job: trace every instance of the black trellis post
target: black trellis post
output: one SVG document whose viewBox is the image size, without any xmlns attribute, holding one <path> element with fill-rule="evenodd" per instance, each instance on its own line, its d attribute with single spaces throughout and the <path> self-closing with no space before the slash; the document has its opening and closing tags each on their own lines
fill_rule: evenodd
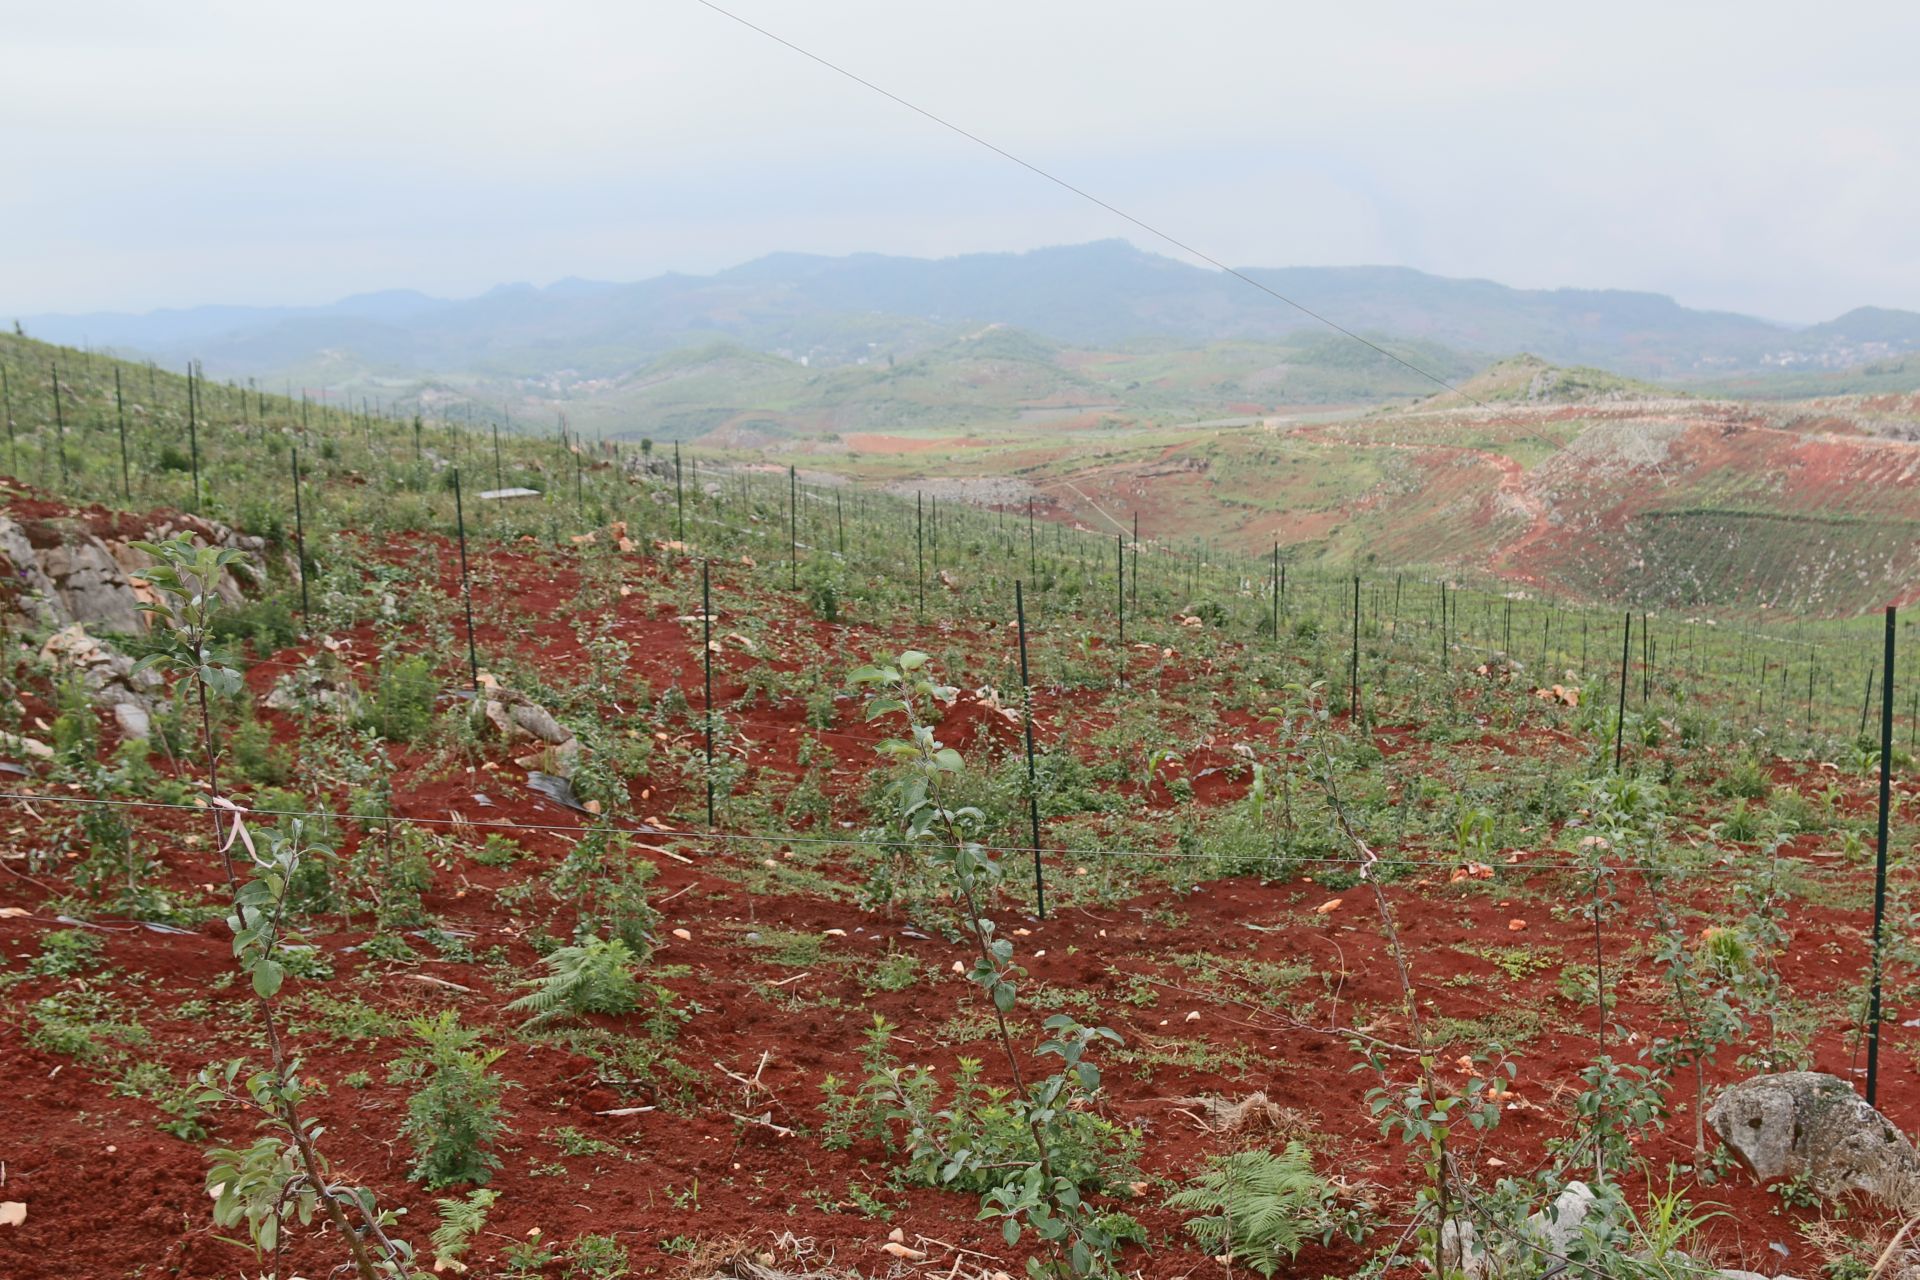
<svg viewBox="0 0 1920 1280">
<path fill-rule="evenodd" d="M 478 695 L 477 662 L 477 650 L 473 626 L 470 581 L 464 522 L 463 498 L 460 473 L 457 467 L 452 470 L 453 485 L 456 502 L 456 515 L 461 574 L 462 596 L 470 670 L 470 684 L 473 692 Z"/>
<path fill-rule="evenodd" d="M 1641 616 L 1642 626 L 1641 634 L 1642 652 L 1641 701 L 1643 708 L 1647 705 L 1650 695 L 1652 664 L 1651 635 L 1647 614 L 1643 611 Z"/>
<path fill-rule="evenodd" d="M 196 370 L 194 364 L 190 361 L 188 373 L 187 390 L 190 445 L 190 459 L 194 505 L 196 511 L 201 504 L 201 486 L 197 437 L 198 396 Z"/>
<path fill-rule="evenodd" d="M 1118 645 L 1120 650 L 1119 663 L 1124 679 L 1125 661 L 1126 580 L 1125 567 L 1125 535 L 1116 535 L 1116 592 Z"/>
<path fill-rule="evenodd" d="M 10 389 L 4 367 L 0 365 L 0 411 L 5 415 L 9 450 L 9 469 L 17 476 L 19 472 L 14 418 L 11 409 Z"/>
<path fill-rule="evenodd" d="M 1631 649 L 1632 614 L 1630 610 L 1624 615 L 1623 640 L 1616 728 L 1616 747 L 1614 769 L 1617 774 L 1621 769 L 1624 740 L 1624 711 L 1626 703 Z"/>
<path fill-rule="evenodd" d="M 63 486 L 68 482 L 68 461 L 65 447 L 64 414 L 57 368 L 57 364 L 51 364 L 52 396 L 56 422 L 57 451 L 60 479 Z"/>
<path fill-rule="evenodd" d="M 676 512 L 676 540 L 685 541 L 684 517 L 684 488 L 682 478 L 682 464 L 680 442 L 674 441 L 674 473 Z"/>
<path fill-rule="evenodd" d="M 1880 755 L 1876 868 L 1866 1075 L 1866 1100 L 1870 1106 L 1876 1104 L 1881 1015 L 1881 994 L 1885 908 L 1887 890 L 1892 738 L 1894 710 L 1893 682 L 1895 669 L 1896 609 L 1889 605 L 1885 611 L 1881 713 Z"/>
<path fill-rule="evenodd" d="M 710 562 L 702 559 L 703 672 L 704 678 L 704 738 L 707 823 L 710 830 L 715 826 L 715 807 L 713 777 L 713 747 L 712 620 L 710 582 Z"/>
<path fill-rule="evenodd" d="M 130 501 L 130 473 L 121 371 L 117 363 L 114 370 L 115 382 L 115 403 L 122 476 L 123 499 Z"/>
<path fill-rule="evenodd" d="M 1136 511 L 1132 516 L 1133 530 L 1132 542 L 1133 548 L 1129 592 L 1130 601 L 1135 607 L 1137 613 L 1137 602 L 1139 542 L 1139 518 Z"/>
<path fill-rule="evenodd" d="M 1037 581 L 1037 556 L 1034 502 L 1031 496 L 1027 502 L 1027 512 L 1029 519 L 1029 546 L 1030 578 Z"/>
<path fill-rule="evenodd" d="M 918 608 L 923 615 L 925 611 L 925 551 L 923 498 L 921 493 L 916 492 L 916 539 Z"/>
<path fill-rule="evenodd" d="M 1359 661 L 1361 617 L 1361 577 L 1356 574 L 1353 580 L 1352 613 L 1352 639 L 1350 661 L 1350 720 L 1358 723 L 1360 706 Z"/>
<path fill-rule="evenodd" d="M 1022 585 L 1016 580 L 1016 605 L 1024 710 L 1023 718 L 1028 778 L 1029 811 L 1037 911 L 1038 917 L 1045 920 L 1046 910 L 1037 792 L 1037 776 L 1033 727 L 1033 720 Z"/>
<path fill-rule="evenodd" d="M 1272 558 L 1272 597 L 1271 601 L 1272 633 L 1276 646 L 1280 638 L 1281 573 L 1280 550 L 1278 539 L 1273 543 Z"/>
<path fill-rule="evenodd" d="M 843 496 L 837 489 L 835 495 L 835 506 L 838 553 L 844 558 L 846 551 Z"/>
<path fill-rule="evenodd" d="M 296 519 L 296 560 L 301 596 L 302 625 L 310 628 L 309 591 L 307 577 L 307 554 L 305 545 L 301 474 L 299 465 L 298 446 L 291 449 L 291 466 Z"/>
<path fill-rule="evenodd" d="M 795 466 L 789 465 L 789 482 L 790 588 L 797 590 L 797 472 Z"/>
</svg>

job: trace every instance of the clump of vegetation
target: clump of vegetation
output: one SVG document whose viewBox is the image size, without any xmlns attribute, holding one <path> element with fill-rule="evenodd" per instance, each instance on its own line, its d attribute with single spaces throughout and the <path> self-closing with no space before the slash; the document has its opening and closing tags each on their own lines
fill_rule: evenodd
<svg viewBox="0 0 1920 1280">
<path fill-rule="evenodd" d="M 1359 1241 L 1368 1227 L 1363 1209 L 1340 1207 L 1334 1186 L 1314 1171 L 1310 1151 L 1300 1142 L 1291 1142 L 1280 1152 L 1251 1150 L 1210 1158 L 1207 1169 L 1192 1180 L 1192 1185 L 1166 1198 L 1167 1208 L 1194 1215 L 1183 1225 L 1208 1254 L 1226 1257 L 1229 1265 L 1240 1264 L 1271 1278 L 1310 1241 L 1327 1242 L 1340 1233 Z"/>
<path fill-rule="evenodd" d="M 402 1131 L 415 1147 L 416 1161 L 410 1175 L 434 1190 L 457 1183 L 486 1184 L 500 1163 L 491 1150 L 505 1126 L 499 1115 L 503 1083 L 488 1070 L 504 1050 L 479 1048 L 480 1032 L 461 1026 L 455 1012 L 444 1011 L 434 1017 L 414 1019 L 408 1026 L 419 1042 L 410 1048 L 395 1071 L 395 1080 L 417 1082 Z"/>
<path fill-rule="evenodd" d="M 546 975 L 529 979 L 519 984 L 530 991 L 507 1006 L 510 1011 L 527 1013 L 529 1025 L 592 1014 L 621 1014 L 631 1012 L 639 1005 L 641 990 L 636 978 L 634 954 L 623 941 L 595 937 L 577 945 L 558 948 L 543 959 Z"/>
</svg>

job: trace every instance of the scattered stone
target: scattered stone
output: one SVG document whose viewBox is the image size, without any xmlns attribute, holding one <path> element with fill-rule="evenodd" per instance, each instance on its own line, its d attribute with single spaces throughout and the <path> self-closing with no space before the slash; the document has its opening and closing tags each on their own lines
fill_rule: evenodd
<svg viewBox="0 0 1920 1280">
<path fill-rule="evenodd" d="M 575 735 L 559 723 L 547 710 L 518 692 L 500 685 L 490 673 L 481 672 L 480 679 L 484 715 L 508 743 L 522 741 L 537 744 L 536 749 L 515 759 L 518 764 L 561 778 L 570 778 L 582 749 Z"/>
<path fill-rule="evenodd" d="M 54 755 L 52 748 L 39 740 L 30 737 L 0 731 L 0 754 L 14 755 L 36 760 L 51 760 Z"/>
<path fill-rule="evenodd" d="M 1598 1200 L 1586 1184 L 1577 1180 L 1569 1182 L 1551 1204 L 1528 1219 L 1518 1238 L 1483 1244 L 1470 1220 L 1452 1217 L 1441 1225 L 1441 1254 L 1448 1268 L 1471 1280 L 1507 1274 L 1511 1264 L 1521 1258 L 1537 1259 L 1541 1251 L 1564 1256 L 1580 1238 L 1582 1228 Z"/>
<path fill-rule="evenodd" d="M 150 669 L 134 675 L 133 660 L 104 642 L 88 634 L 83 624 L 75 623 L 55 632 L 42 647 L 41 658 L 58 669 L 77 677 L 85 684 L 93 704 L 113 708 L 124 733 L 145 738 L 150 722 L 151 698 L 163 688 L 161 677 Z"/>
<path fill-rule="evenodd" d="M 319 709 L 351 718 L 358 715 L 360 699 L 358 688 L 350 681 L 313 666 L 303 666 L 287 672 L 280 677 L 263 700 L 263 705 L 276 711 L 290 712 L 306 709 Z"/>
<path fill-rule="evenodd" d="M 138 634 L 145 629 L 144 618 L 138 607 L 140 602 L 130 579 L 104 543 L 90 536 L 44 548 L 39 553 L 41 567 L 51 581 L 69 618 L 120 634 Z"/>
</svg>

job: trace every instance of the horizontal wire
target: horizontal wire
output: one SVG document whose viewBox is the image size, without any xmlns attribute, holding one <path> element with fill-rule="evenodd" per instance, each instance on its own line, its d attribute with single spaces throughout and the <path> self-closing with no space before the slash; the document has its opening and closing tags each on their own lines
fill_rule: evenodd
<svg viewBox="0 0 1920 1280">
<path fill-rule="evenodd" d="M 1023 168 L 1198 259 L 1420 376 L 1484 409 L 1492 408 L 1478 397 L 1446 379 L 1395 353 L 1222 261 L 982 137 L 709 0 L 695 2 L 799 54 Z"/>
<path fill-rule="evenodd" d="M 587 815 L 579 825 L 346 813 L 325 810 L 241 809 L 242 815 L 315 818 L 372 825 L 444 826 L 580 835 L 603 815 Z M 1273 854 L 1278 862 L 1349 867 L 1374 864 L 1454 870 L 1471 864 L 1521 872 L 1550 871 L 1595 872 L 1594 864 L 1571 862 L 1485 863 L 1473 858 L 1423 859 L 1378 855 L 1374 857 Z M 673 831 L 641 825 L 616 828 L 629 834 L 660 837 L 671 840 L 842 846 L 877 846 L 899 843 L 898 837 L 883 835 L 837 837 L 796 834 L 765 835 L 725 832 Z M 975 848 L 988 853 L 1183 861 L 1214 861 L 1249 858 L 1244 854 L 1200 853 L 1127 848 L 975 844 Z M 0 801 L 66 804 L 215 814 L 229 812 L 198 804 L 0 791 Z M 1603 865 L 1606 874 L 1676 875 L 1719 874 L 1724 868 L 1708 867 L 1649 868 L 1635 864 Z"/>
</svg>

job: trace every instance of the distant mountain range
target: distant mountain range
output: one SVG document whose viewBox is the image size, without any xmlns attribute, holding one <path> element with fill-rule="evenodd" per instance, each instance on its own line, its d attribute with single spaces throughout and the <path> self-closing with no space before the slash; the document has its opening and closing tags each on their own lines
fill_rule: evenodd
<svg viewBox="0 0 1920 1280">
<path fill-rule="evenodd" d="M 1138 351 L 1243 340 L 1292 343 L 1328 332 L 1316 320 L 1221 273 L 1194 267 L 1115 240 L 1013 254 L 977 254 L 930 260 L 863 254 L 836 258 L 783 252 L 708 276 L 666 275 L 630 285 L 567 279 L 545 287 L 505 284 L 474 298 L 449 300 L 402 290 L 363 294 L 313 308 L 208 306 L 148 313 L 22 316 L 27 332 L 52 341 L 114 349 L 174 364 L 198 357 L 215 376 L 296 379 L 311 385 L 343 385 L 438 376 L 472 381 L 555 380 L 562 384 L 624 376 L 669 353 L 721 342 L 819 369 L 918 356 L 997 323 L 1070 347 Z M 1803 329 L 1732 313 L 1689 309 L 1662 295 L 1616 290 L 1524 290 L 1489 281 L 1441 278 L 1404 267 L 1246 268 L 1251 278 L 1354 331 L 1451 351 L 1473 366 L 1520 351 L 1667 382 L 1850 367 L 1920 350 L 1920 313 L 1865 307 Z"/>
</svg>

